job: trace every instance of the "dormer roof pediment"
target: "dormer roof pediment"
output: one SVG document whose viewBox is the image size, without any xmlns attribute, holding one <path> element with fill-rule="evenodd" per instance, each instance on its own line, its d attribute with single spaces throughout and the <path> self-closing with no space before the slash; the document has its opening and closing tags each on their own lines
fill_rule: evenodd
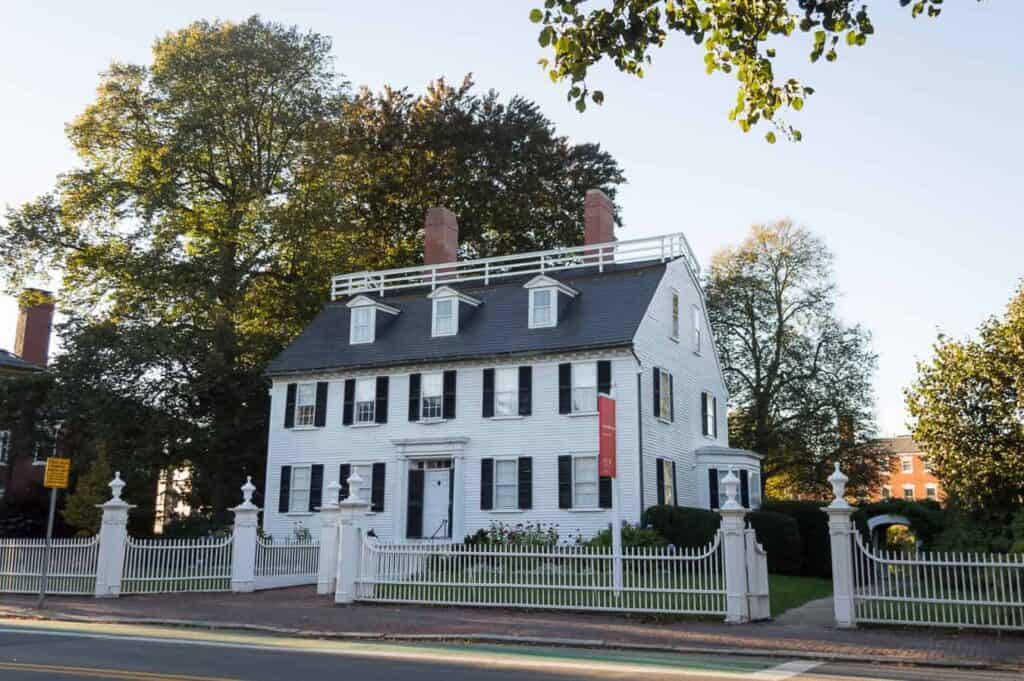
<svg viewBox="0 0 1024 681">
<path fill-rule="evenodd" d="M 522 286 L 527 289 L 546 288 L 553 288 L 571 298 L 575 297 L 579 292 L 575 289 L 553 278 L 546 275 L 536 275 Z"/>
<path fill-rule="evenodd" d="M 427 299 L 453 298 L 458 299 L 459 301 L 475 307 L 481 305 L 482 301 L 459 291 L 449 286 L 441 286 L 427 294 Z"/>
<path fill-rule="evenodd" d="M 358 295 L 346 303 L 346 307 L 351 308 L 360 308 L 369 307 L 393 315 L 398 315 L 401 309 L 386 304 L 380 301 L 374 299 L 366 295 Z"/>
</svg>

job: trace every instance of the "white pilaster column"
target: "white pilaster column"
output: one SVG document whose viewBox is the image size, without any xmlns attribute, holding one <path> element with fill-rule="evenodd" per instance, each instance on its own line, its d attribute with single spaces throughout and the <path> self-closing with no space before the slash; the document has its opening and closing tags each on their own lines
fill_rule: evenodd
<svg viewBox="0 0 1024 681">
<path fill-rule="evenodd" d="M 231 590 L 235 593 L 253 592 L 255 579 L 255 566 L 257 542 L 258 514 L 260 510 L 251 500 L 255 487 L 251 481 L 251 476 L 247 476 L 246 482 L 241 488 L 243 495 L 243 503 L 230 509 L 234 514 L 231 578 Z"/>
<path fill-rule="evenodd" d="M 121 494 L 126 484 L 120 477 L 120 473 L 116 472 L 115 477 L 109 484 L 112 494 L 111 499 L 97 507 L 103 510 L 99 539 L 99 550 L 95 594 L 96 598 L 115 598 L 120 596 L 127 537 L 127 523 L 129 510 L 135 507 L 122 500 Z"/>
<path fill-rule="evenodd" d="M 317 595 L 323 595 L 331 594 L 335 591 L 338 562 L 339 522 L 341 510 L 338 501 L 341 485 L 337 482 L 332 482 L 326 486 L 327 501 L 321 506 L 320 516 L 321 520 L 320 545 L 318 563 Z"/>
<path fill-rule="evenodd" d="M 731 469 L 723 480 L 727 499 L 720 508 L 723 551 L 725 566 L 727 610 L 725 621 L 729 623 L 743 623 L 749 621 L 749 611 L 747 597 L 747 572 L 745 550 L 745 525 L 744 520 L 747 510 L 738 503 L 737 498 L 739 479 Z"/>
<path fill-rule="evenodd" d="M 845 499 L 845 489 L 849 478 L 840 471 L 838 461 L 833 473 L 828 479 L 833 488 L 834 499 L 828 507 L 822 509 L 829 517 L 829 526 L 833 583 L 833 595 L 835 620 L 837 628 L 856 628 L 856 621 L 854 605 L 853 542 L 854 529 L 851 519 L 854 510 Z"/>
<path fill-rule="evenodd" d="M 363 521 L 369 508 L 369 503 L 358 496 L 359 486 L 363 481 L 354 467 L 348 480 L 350 495 L 339 504 L 337 568 L 335 591 L 335 604 L 348 604 L 355 601 L 363 537 Z"/>
</svg>

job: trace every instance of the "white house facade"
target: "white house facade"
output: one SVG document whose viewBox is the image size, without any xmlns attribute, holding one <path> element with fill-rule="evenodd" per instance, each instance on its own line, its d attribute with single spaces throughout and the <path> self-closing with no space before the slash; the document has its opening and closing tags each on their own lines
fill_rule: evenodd
<svg viewBox="0 0 1024 681">
<path fill-rule="evenodd" d="M 563 540 L 591 536 L 611 523 L 616 497 L 621 519 L 638 523 L 645 508 L 659 503 L 716 508 L 719 480 L 731 468 L 743 479 L 745 505 L 755 506 L 760 497 L 759 456 L 728 447 L 725 387 L 708 325 L 696 262 L 681 235 L 615 243 L 611 202 L 600 191 L 590 191 L 585 201 L 585 246 L 483 260 L 456 261 L 458 225 L 450 211 L 432 208 L 427 218 L 424 267 L 335 277 L 332 299 L 304 332 L 267 368 L 273 385 L 263 519 L 266 532 L 286 537 L 298 526 L 319 533 L 319 509 L 331 481 L 341 484 L 343 498 L 353 466 L 364 481 L 359 494 L 372 502 L 368 525 L 381 540 L 458 540 L 496 522 L 512 525 L 534 523 L 556 526 Z M 615 397 L 618 496 L 612 494 L 611 480 L 598 477 L 598 393 Z"/>
</svg>

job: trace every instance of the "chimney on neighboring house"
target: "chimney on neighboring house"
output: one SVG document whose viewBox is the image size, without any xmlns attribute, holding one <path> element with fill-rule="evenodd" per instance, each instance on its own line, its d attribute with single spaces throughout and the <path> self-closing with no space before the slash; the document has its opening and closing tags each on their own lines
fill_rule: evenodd
<svg viewBox="0 0 1024 681">
<path fill-rule="evenodd" d="M 49 292 L 37 289 L 26 289 L 19 298 L 19 313 L 17 325 L 14 352 L 23 359 L 39 366 L 47 366 L 54 305 L 53 295 Z"/>
<path fill-rule="evenodd" d="M 604 192 L 598 189 L 591 189 L 586 192 L 584 203 L 584 244 L 589 245 L 607 243 L 615 241 L 614 230 L 614 207 L 613 203 Z"/>
<path fill-rule="evenodd" d="M 443 207 L 433 207 L 428 210 L 425 220 L 424 255 L 424 265 L 433 265 L 447 263 L 456 261 L 459 241 L 458 224 L 455 214 Z"/>
</svg>

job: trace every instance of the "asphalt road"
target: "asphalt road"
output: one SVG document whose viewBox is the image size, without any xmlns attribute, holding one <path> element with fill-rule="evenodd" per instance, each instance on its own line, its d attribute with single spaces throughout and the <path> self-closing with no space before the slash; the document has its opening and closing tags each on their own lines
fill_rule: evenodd
<svg viewBox="0 0 1024 681">
<path fill-rule="evenodd" d="M 369 681 L 413 679 L 417 681 L 534 681 L 586 679 L 688 679 L 692 681 L 824 681 L 909 680 L 1020 681 L 1020 672 L 984 672 L 959 669 L 905 668 L 865 664 L 820 663 L 772 658 L 716 656 L 681 656 L 557 648 L 466 645 L 427 645 L 334 641 L 143 626 L 0 620 L 0 681 L 115 679 L 123 681 Z"/>
</svg>

